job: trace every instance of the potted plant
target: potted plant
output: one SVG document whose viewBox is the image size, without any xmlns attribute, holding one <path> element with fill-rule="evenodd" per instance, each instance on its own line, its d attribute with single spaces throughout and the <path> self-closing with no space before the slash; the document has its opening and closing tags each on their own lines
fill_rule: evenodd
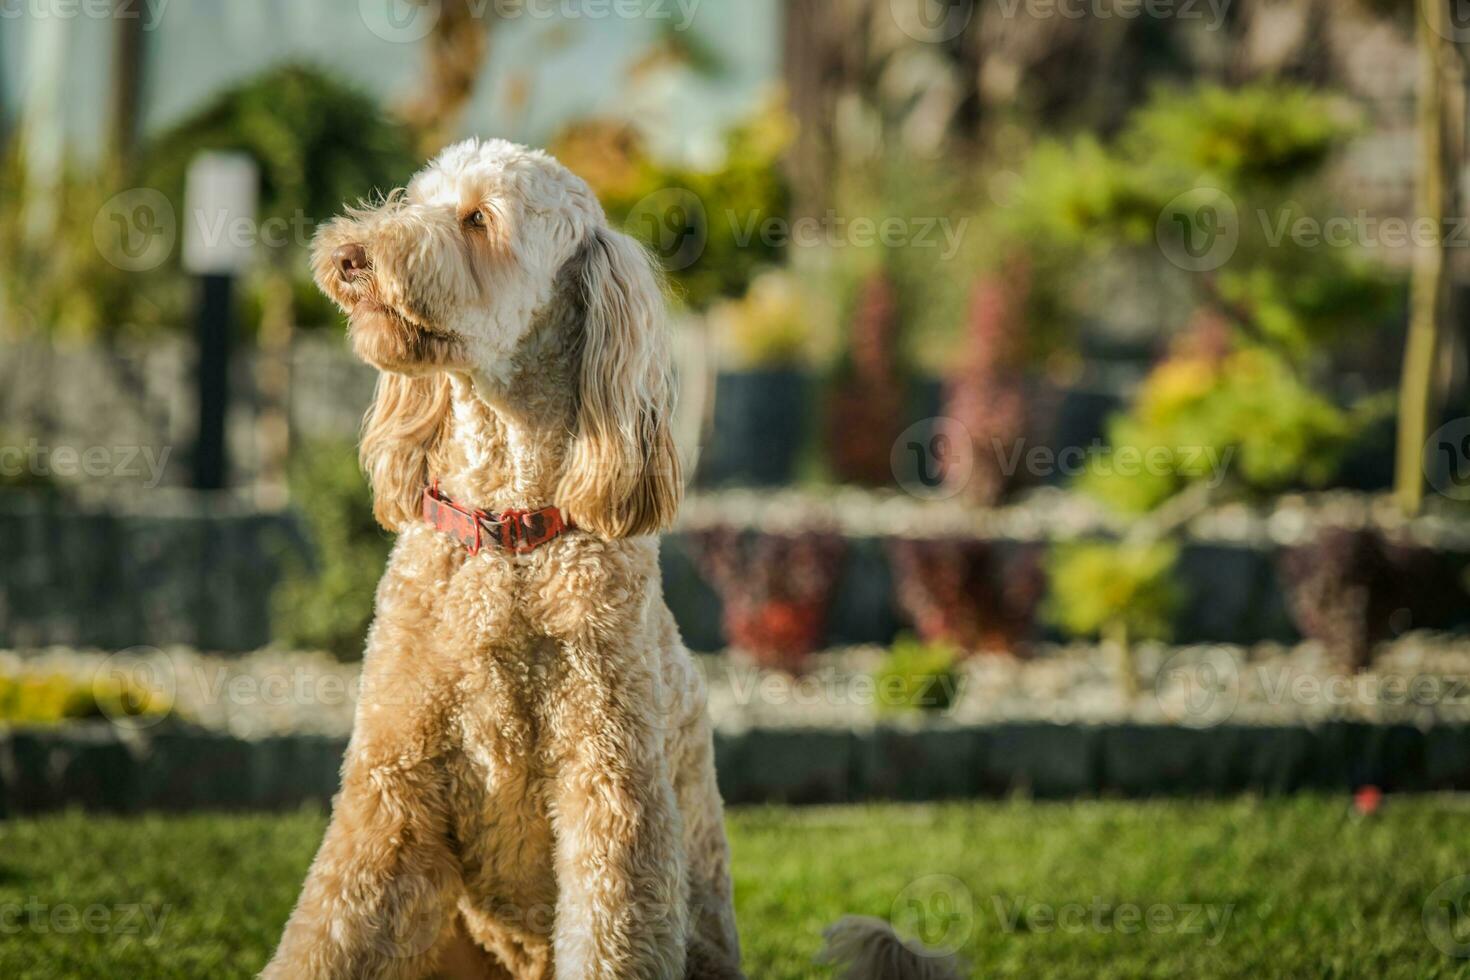
<svg viewBox="0 0 1470 980">
<path fill-rule="evenodd" d="M 772 486 L 791 483 L 804 439 L 809 379 L 805 370 L 809 333 L 800 291 L 793 276 L 782 269 L 758 275 L 743 298 L 716 304 L 709 313 L 711 335 L 718 359 L 724 366 L 716 378 L 711 436 L 702 458 L 700 476 L 705 484 Z"/>
<path fill-rule="evenodd" d="M 743 534 L 731 528 L 718 528 L 698 534 L 693 542 L 700 571 L 718 593 L 723 604 L 723 623 L 727 642 L 763 666 L 799 673 L 809 655 L 821 647 L 826 635 L 828 611 L 835 593 L 845 551 L 845 540 L 838 535 L 814 532 L 795 535 Z"/>
</svg>

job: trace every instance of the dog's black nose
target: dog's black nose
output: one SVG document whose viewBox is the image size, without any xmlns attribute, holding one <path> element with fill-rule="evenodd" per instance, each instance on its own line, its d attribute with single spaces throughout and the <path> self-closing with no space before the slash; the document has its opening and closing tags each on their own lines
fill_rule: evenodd
<svg viewBox="0 0 1470 980">
<path fill-rule="evenodd" d="M 368 268 L 368 257 L 365 249 L 361 244 L 353 243 L 338 247 L 333 253 L 333 260 L 337 267 L 341 279 L 350 282 L 357 273 Z"/>
</svg>

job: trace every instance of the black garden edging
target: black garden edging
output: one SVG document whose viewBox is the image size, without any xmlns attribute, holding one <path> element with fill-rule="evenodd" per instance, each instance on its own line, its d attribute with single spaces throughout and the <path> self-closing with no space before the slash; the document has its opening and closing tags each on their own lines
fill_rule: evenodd
<svg viewBox="0 0 1470 980">
<path fill-rule="evenodd" d="M 721 790 L 729 804 L 808 804 L 986 798 L 1023 794 L 1039 798 L 1189 796 L 1222 796 L 1242 793 L 1347 792 L 1365 784 L 1399 792 L 1470 791 L 1470 726 L 1416 727 L 1334 723 L 1313 728 L 1228 726 L 1204 731 L 1158 726 L 1073 726 L 1020 723 L 973 728 L 933 728 L 911 731 L 758 730 L 716 737 Z M 186 729 L 155 730 L 123 736 L 106 724 L 0 734 L 0 816 L 19 816 L 73 807 L 92 811 L 283 810 L 331 799 L 346 739 L 298 736 L 249 741 Z"/>
</svg>

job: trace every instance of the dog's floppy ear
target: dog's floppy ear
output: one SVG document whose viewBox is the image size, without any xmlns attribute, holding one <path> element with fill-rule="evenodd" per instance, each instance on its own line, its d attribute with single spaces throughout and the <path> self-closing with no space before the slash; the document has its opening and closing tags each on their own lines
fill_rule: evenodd
<svg viewBox="0 0 1470 980">
<path fill-rule="evenodd" d="M 682 495 L 682 479 L 671 427 L 675 388 L 660 284 L 649 254 L 629 236 L 605 228 L 594 231 L 585 244 L 581 279 L 585 319 L 581 340 L 576 426 L 570 456 L 556 502 L 577 525 L 607 538 L 621 538 L 657 532 L 672 524 Z"/>
<path fill-rule="evenodd" d="M 452 400 L 449 376 L 442 372 L 417 377 L 384 372 L 380 373 L 374 399 L 363 423 L 359 460 L 374 494 L 374 513 L 380 524 L 390 531 L 400 531 L 419 519 L 424 489 L 429 478 L 429 458 L 440 442 Z"/>
</svg>

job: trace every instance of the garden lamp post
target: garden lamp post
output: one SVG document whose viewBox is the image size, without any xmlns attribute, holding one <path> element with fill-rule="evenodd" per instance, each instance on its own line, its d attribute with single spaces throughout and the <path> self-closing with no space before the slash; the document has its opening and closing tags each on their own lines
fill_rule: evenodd
<svg viewBox="0 0 1470 980">
<path fill-rule="evenodd" d="M 254 251 L 259 173 L 255 160 L 242 153 L 203 152 L 190 163 L 186 178 L 182 257 L 184 270 L 198 278 L 196 322 L 198 348 L 196 378 L 198 424 L 192 460 L 194 489 L 222 490 L 228 475 L 226 436 L 230 350 L 235 279 L 248 267 Z"/>
</svg>

